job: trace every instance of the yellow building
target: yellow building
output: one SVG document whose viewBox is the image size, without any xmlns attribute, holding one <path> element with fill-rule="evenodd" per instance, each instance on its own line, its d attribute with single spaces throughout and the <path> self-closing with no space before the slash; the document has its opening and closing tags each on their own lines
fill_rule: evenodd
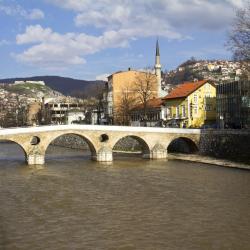
<svg viewBox="0 0 250 250">
<path fill-rule="evenodd" d="M 206 80 L 191 82 L 187 82 L 180 85 L 171 91 L 168 95 L 163 98 L 166 109 L 166 114 L 167 126 L 174 127 L 187 127 L 199 128 L 208 125 L 212 125 L 216 123 L 216 89 L 214 85 Z"/>
<path fill-rule="evenodd" d="M 150 95 L 150 99 L 158 96 L 158 92 L 157 75 L 147 72 L 132 70 L 129 69 L 128 71 L 123 71 L 117 72 L 109 76 L 106 88 L 104 99 L 105 103 L 104 104 L 104 111 L 105 115 L 108 124 L 113 123 L 115 124 L 122 123 L 124 112 L 121 112 L 126 108 L 125 105 L 129 106 L 128 109 L 131 109 L 134 105 L 138 105 L 138 103 L 141 103 L 141 94 L 139 93 L 140 83 L 144 85 L 148 82 L 150 86 L 148 86 L 148 91 Z M 145 85 L 141 88 L 147 88 Z"/>
</svg>

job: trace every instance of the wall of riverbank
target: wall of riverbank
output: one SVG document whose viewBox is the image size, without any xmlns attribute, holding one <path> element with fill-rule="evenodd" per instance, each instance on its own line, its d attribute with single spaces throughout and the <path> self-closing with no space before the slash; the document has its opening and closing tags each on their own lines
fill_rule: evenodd
<svg viewBox="0 0 250 250">
<path fill-rule="evenodd" d="M 239 161 L 243 162 L 250 163 L 250 130 L 202 130 L 199 146 L 199 153 L 202 155 L 210 156 L 223 159 L 227 159 L 235 161 Z"/>
</svg>

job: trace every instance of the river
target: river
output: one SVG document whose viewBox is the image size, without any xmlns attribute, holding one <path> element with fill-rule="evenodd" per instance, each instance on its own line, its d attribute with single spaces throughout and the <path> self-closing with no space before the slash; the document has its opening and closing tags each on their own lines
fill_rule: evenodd
<svg viewBox="0 0 250 250">
<path fill-rule="evenodd" d="M 50 146 L 45 167 L 41 169 L 29 168 L 24 162 L 23 152 L 16 145 L 1 143 L 0 148 L 0 250 L 24 249 L 26 250 L 47 249 L 84 249 L 89 250 L 93 249 L 128 250 L 137 249 L 141 250 L 190 249 L 234 249 L 239 250 L 250 249 L 250 171 L 221 167 L 205 164 L 173 160 L 162 160 L 154 161 L 132 157 L 116 157 L 112 164 L 103 164 L 91 161 L 87 153 L 82 151 Z"/>
</svg>

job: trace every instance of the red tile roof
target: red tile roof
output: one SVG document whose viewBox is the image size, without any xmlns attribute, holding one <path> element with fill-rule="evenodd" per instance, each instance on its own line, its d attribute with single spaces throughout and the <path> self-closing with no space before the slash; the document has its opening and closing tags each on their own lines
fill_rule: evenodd
<svg viewBox="0 0 250 250">
<path fill-rule="evenodd" d="M 199 88 L 207 82 L 209 82 L 206 80 L 200 80 L 202 81 L 190 82 L 186 82 L 182 84 L 179 85 L 175 88 L 166 96 L 161 99 L 165 100 L 170 99 L 181 98 L 186 97 Z"/>
<path fill-rule="evenodd" d="M 160 98 L 154 98 L 149 100 L 148 100 L 147 104 L 147 108 L 160 108 L 162 106 L 163 102 L 164 101 Z M 143 104 L 140 104 L 138 105 L 131 110 L 138 110 L 143 109 Z"/>
</svg>

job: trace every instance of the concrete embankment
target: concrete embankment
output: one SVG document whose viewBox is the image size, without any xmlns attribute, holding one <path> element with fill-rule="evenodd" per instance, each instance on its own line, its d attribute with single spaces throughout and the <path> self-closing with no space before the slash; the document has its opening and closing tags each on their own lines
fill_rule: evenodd
<svg viewBox="0 0 250 250">
<path fill-rule="evenodd" d="M 173 160 L 183 160 L 187 161 L 196 162 L 202 163 L 209 164 L 226 167 L 243 169 L 250 170 L 250 165 L 248 164 L 237 162 L 232 161 L 224 159 L 220 159 L 212 157 L 195 154 L 178 154 L 170 153 L 172 154 L 168 154 L 168 159 Z"/>
</svg>

